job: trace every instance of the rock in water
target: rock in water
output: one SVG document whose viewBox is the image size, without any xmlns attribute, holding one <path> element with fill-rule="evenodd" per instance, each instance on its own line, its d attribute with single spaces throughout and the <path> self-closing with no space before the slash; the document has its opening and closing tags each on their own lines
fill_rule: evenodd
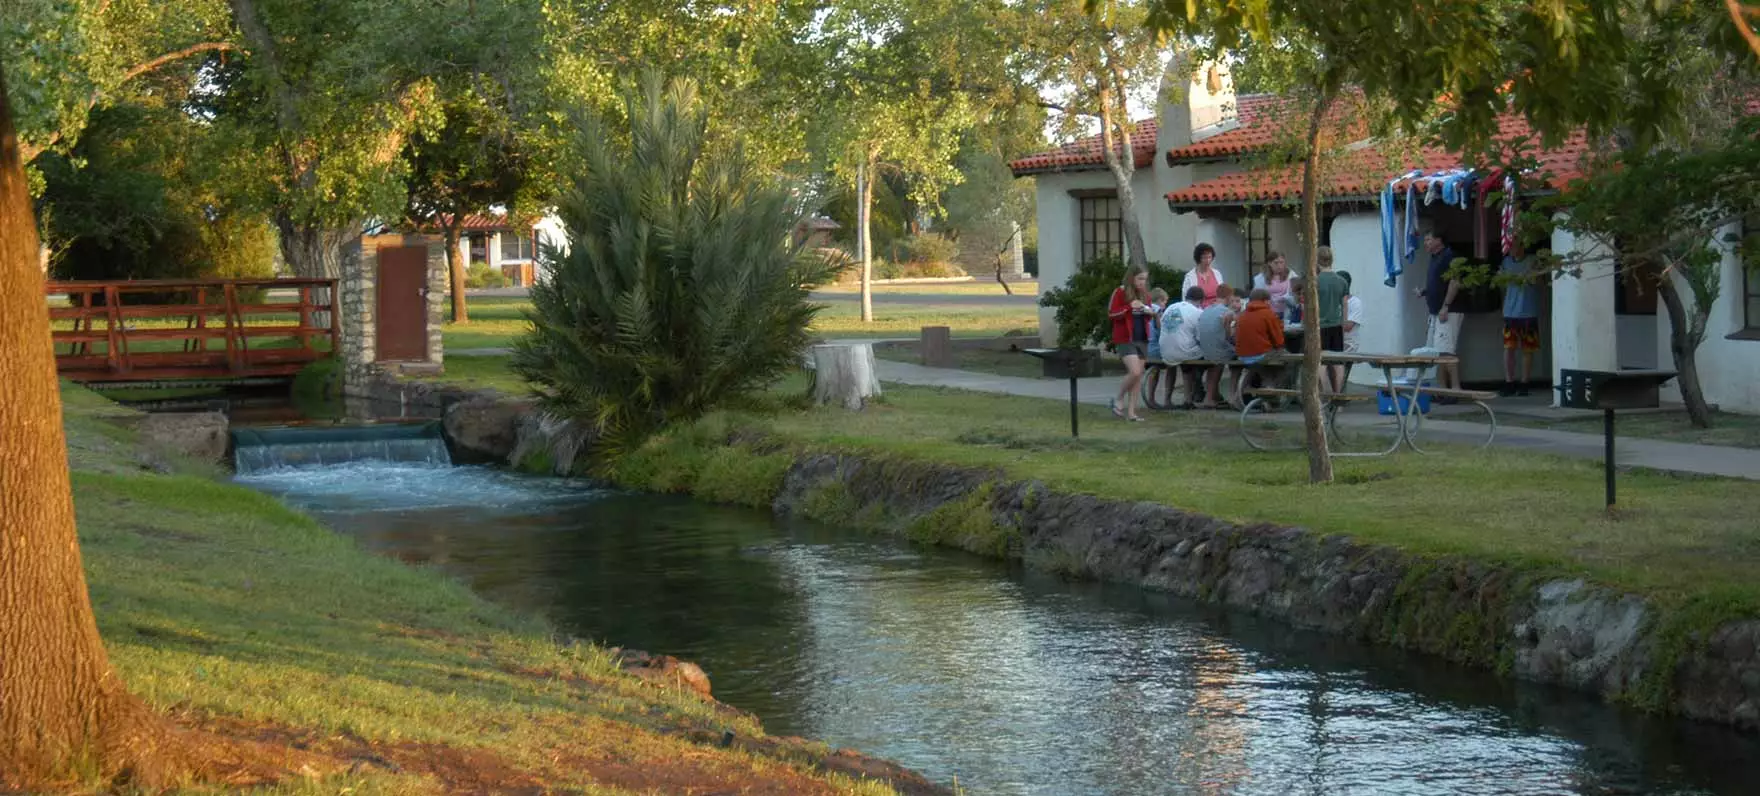
<svg viewBox="0 0 1760 796">
<path fill-rule="evenodd" d="M 655 655 L 644 651 L 615 648 L 610 651 L 618 662 L 621 669 L 631 674 L 662 686 L 687 688 L 704 697 L 711 697 L 711 683 L 705 672 L 696 664 L 668 655 Z"/>
</svg>

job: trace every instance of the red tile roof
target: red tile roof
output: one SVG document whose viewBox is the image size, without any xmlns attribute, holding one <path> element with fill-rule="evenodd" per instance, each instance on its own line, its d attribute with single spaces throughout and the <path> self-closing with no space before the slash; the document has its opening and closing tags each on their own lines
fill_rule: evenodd
<svg viewBox="0 0 1760 796">
<path fill-rule="evenodd" d="M 1050 151 L 1033 154 L 1011 162 L 1010 167 L 1016 177 L 1049 172 L 1094 170 L 1103 167 L 1103 161 L 1100 135 L 1077 140 Z M 1159 123 L 1155 118 L 1136 122 L 1129 138 L 1136 168 L 1145 168 L 1151 164 L 1155 154 Z"/>
<path fill-rule="evenodd" d="M 1377 196 L 1388 181 L 1417 169 L 1431 172 L 1463 166 L 1463 156 L 1437 147 L 1427 147 L 1412 156 L 1395 158 L 1370 145 L 1335 160 L 1321 177 L 1322 199 L 1367 198 Z M 1273 204 L 1300 200 L 1301 176 L 1300 166 L 1271 166 L 1267 165 L 1217 177 L 1167 194 L 1169 205 L 1176 210 L 1194 206 L 1224 204 Z M 1590 147 L 1586 136 L 1579 132 L 1570 136 L 1558 146 L 1537 153 L 1538 173 L 1547 174 L 1547 186 L 1560 189 L 1581 175 L 1581 164 Z M 1511 116 L 1501 121 L 1500 140 L 1518 140 L 1528 135 L 1529 127 L 1518 117 Z M 1417 188 L 1424 189 L 1429 181 L 1420 177 Z M 1396 190 L 1404 191 L 1406 182 L 1396 183 Z"/>
<path fill-rule="evenodd" d="M 464 216 L 461 228 L 462 232 L 505 231 L 513 230 L 528 231 L 536 222 L 536 218 L 488 213 L 473 213 Z M 426 230 L 440 230 L 452 220 L 450 214 L 442 214 L 435 217 L 433 221 L 422 226 Z"/>
</svg>

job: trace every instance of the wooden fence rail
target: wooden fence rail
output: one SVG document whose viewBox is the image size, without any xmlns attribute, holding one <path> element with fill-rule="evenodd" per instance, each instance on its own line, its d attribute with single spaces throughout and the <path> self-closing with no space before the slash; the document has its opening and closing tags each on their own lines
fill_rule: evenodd
<svg viewBox="0 0 1760 796">
<path fill-rule="evenodd" d="M 332 356 L 341 338 L 335 279 L 274 279 L 93 281 L 48 282 L 47 288 L 58 372 L 76 382 L 171 379 L 291 376 L 312 362 Z"/>
</svg>

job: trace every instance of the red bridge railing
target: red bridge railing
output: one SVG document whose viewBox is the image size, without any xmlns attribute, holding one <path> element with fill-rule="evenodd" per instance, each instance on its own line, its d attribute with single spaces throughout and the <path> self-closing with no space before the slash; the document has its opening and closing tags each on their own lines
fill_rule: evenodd
<svg viewBox="0 0 1760 796">
<path fill-rule="evenodd" d="M 312 362 L 332 356 L 341 335 L 335 279 L 276 279 L 92 281 L 48 282 L 47 288 L 58 372 L 75 381 L 137 381 L 172 379 L 290 376 Z"/>
</svg>

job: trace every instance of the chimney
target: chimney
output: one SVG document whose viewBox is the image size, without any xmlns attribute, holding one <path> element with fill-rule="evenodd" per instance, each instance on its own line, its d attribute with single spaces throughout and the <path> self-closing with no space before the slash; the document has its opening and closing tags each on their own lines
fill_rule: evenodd
<svg viewBox="0 0 1760 796">
<path fill-rule="evenodd" d="M 1230 64 L 1225 61 L 1199 61 L 1190 51 L 1176 51 L 1163 77 L 1159 98 L 1160 102 L 1158 148 L 1160 152 L 1190 144 L 1234 128 L 1238 125 L 1236 98 Z"/>
</svg>

